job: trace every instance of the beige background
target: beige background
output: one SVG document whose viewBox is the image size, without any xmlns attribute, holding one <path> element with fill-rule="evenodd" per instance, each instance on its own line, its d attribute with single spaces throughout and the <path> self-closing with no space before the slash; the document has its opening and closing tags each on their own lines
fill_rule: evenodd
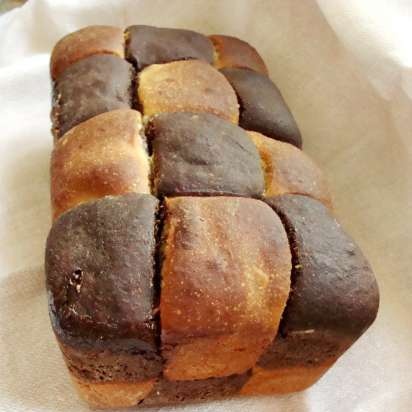
<svg viewBox="0 0 412 412">
<path fill-rule="evenodd" d="M 134 23 L 193 28 L 206 33 L 227 33 L 247 39 L 260 50 L 270 68 L 271 77 L 279 87 L 295 116 L 304 136 L 304 148 L 325 170 L 335 197 L 336 215 L 361 246 L 375 269 L 381 291 L 381 307 L 376 323 L 317 385 L 303 393 L 277 398 L 244 399 L 178 408 L 183 411 L 392 411 L 410 411 L 412 403 L 412 278 L 411 274 L 412 258 L 412 155 L 412 73 L 411 26 L 412 7 L 401 1 L 312 0 L 256 1 L 71 1 L 34 0 L 0 17 L 0 369 L 0 411 L 87 411 L 74 394 L 49 326 L 42 265 L 44 245 L 50 223 L 48 183 L 48 164 L 52 141 L 49 130 L 50 90 L 48 72 L 49 53 L 56 40 L 66 33 L 88 24 L 112 24 L 122 26 Z"/>
</svg>

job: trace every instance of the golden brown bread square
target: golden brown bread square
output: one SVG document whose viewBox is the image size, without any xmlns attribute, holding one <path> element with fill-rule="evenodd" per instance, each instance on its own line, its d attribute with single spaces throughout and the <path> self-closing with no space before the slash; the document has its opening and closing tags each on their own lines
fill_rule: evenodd
<svg viewBox="0 0 412 412">
<path fill-rule="evenodd" d="M 123 30 L 117 27 L 98 25 L 93 26 L 89 26 L 69 34 L 62 38 L 55 46 L 52 52 L 50 64 L 50 70 L 53 81 L 69 66 L 77 61 L 89 56 L 96 54 L 111 54 L 123 58 L 124 56 L 124 41 Z"/>
<path fill-rule="evenodd" d="M 154 387 L 155 381 L 154 379 L 141 382 L 90 382 L 76 377 L 72 375 L 71 377 L 75 387 L 80 395 L 88 404 L 92 408 L 104 409 L 121 408 L 136 406 L 150 394 Z"/>
<path fill-rule="evenodd" d="M 248 69 L 256 71 L 266 75 L 268 74 L 267 68 L 262 58 L 254 47 L 242 40 L 235 37 L 224 35 L 212 35 L 208 37 L 213 43 L 215 50 L 214 65 L 217 69 L 235 67 Z"/>
<path fill-rule="evenodd" d="M 190 60 L 161 64 L 151 65 L 138 74 L 138 97 L 140 106 L 144 115 L 149 116 L 165 112 L 206 112 L 214 114 L 226 120 L 237 123 L 239 115 L 239 108 L 236 94 L 224 76 L 218 71 L 205 62 L 198 60 Z"/>
<path fill-rule="evenodd" d="M 244 372 L 253 366 L 274 338 L 289 293 L 291 258 L 287 237 L 279 218 L 269 207 L 259 200 L 231 197 L 181 197 L 166 199 L 166 213 L 163 237 L 163 257 L 160 305 L 162 352 L 166 362 L 163 373 L 168 380 L 206 379 L 212 377 L 221 377 Z"/>
<path fill-rule="evenodd" d="M 289 193 L 301 194 L 310 196 L 320 201 L 328 207 L 332 209 L 332 202 L 330 193 L 326 181 L 322 172 L 318 166 L 302 151 L 290 144 L 269 138 L 257 132 L 253 132 L 249 131 L 248 134 L 256 146 L 260 154 L 265 175 L 265 197 L 271 197 Z"/>
<path fill-rule="evenodd" d="M 61 213 L 83 202 L 99 198 L 108 195 L 117 195 L 129 192 L 150 193 L 149 182 L 149 160 L 142 134 L 142 125 L 140 113 L 134 110 L 122 109 L 101 114 L 90 119 L 73 128 L 57 141 L 52 154 L 51 165 L 51 198 L 54 219 L 58 217 Z"/>
</svg>

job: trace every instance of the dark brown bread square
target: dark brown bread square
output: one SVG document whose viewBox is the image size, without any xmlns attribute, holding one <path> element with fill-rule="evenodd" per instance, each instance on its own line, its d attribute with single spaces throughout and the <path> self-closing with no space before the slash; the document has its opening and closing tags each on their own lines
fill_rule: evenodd
<svg viewBox="0 0 412 412">
<path fill-rule="evenodd" d="M 161 379 L 154 387 L 150 394 L 143 402 L 141 406 L 156 406 L 180 403 L 201 402 L 214 400 L 229 397 L 237 394 L 250 376 L 250 372 L 246 372 L 238 375 L 232 375 L 224 377 L 185 381 L 172 381 L 165 379 Z"/>
<path fill-rule="evenodd" d="M 307 196 L 287 194 L 265 200 L 279 214 L 287 231 L 292 253 L 292 279 L 291 292 L 284 312 L 276 339 L 259 360 L 253 369 L 251 378 L 242 389 L 242 394 L 257 394 L 285 393 L 304 389 L 316 382 L 348 347 L 354 343 L 371 324 L 376 316 L 379 303 L 379 291 L 371 268 L 360 250 L 343 230 L 323 204 Z"/>
<path fill-rule="evenodd" d="M 117 109 L 130 108 L 132 103 L 132 80 L 134 76 L 134 68 L 124 60 L 116 56 L 110 55 L 94 55 L 78 61 L 67 68 L 55 81 L 54 90 L 52 115 L 53 123 L 53 131 L 56 138 L 61 136 L 74 126 L 88 119 L 101 113 Z"/>
<path fill-rule="evenodd" d="M 182 113 L 167 113 L 154 117 L 150 122 L 146 132 L 153 148 L 153 161 L 154 165 L 153 180 L 154 192 L 161 196 L 186 195 L 234 195 L 256 197 L 263 195 L 264 182 L 259 155 L 254 145 L 250 140 L 244 130 L 211 114 L 203 113 Z"/>
<path fill-rule="evenodd" d="M 162 28 L 140 25 L 136 25 L 126 28 L 126 58 L 133 63 L 139 71 L 152 64 L 158 64 L 181 60 L 196 59 L 203 60 L 209 63 L 213 63 L 213 46 L 211 41 L 205 36 L 201 34 L 190 30 L 169 28 Z"/>
<path fill-rule="evenodd" d="M 316 365 L 339 356 L 369 327 L 376 317 L 379 303 L 379 294 L 376 281 L 369 264 L 356 244 L 342 229 L 325 206 L 312 198 L 300 195 L 283 195 L 265 201 L 276 210 L 286 227 L 292 251 L 293 261 L 292 290 L 281 323 L 280 332 L 271 350 L 261 358 L 259 364 L 273 367 L 296 364 Z"/>
<path fill-rule="evenodd" d="M 225 68 L 220 70 L 226 77 L 234 89 L 239 99 L 240 108 L 239 125 L 248 130 L 259 132 L 266 136 L 292 144 L 300 148 L 302 147 L 302 141 L 300 132 L 296 123 L 280 92 L 276 86 L 267 76 L 250 70 L 237 68 Z"/>
<path fill-rule="evenodd" d="M 161 369 L 161 361 L 156 350 L 157 328 L 154 312 L 154 291 L 155 215 L 159 201 L 151 195 L 137 194 L 128 194 L 121 196 L 104 198 L 93 202 L 85 203 L 61 215 L 55 222 L 48 237 L 46 249 L 46 274 L 50 313 L 55 333 L 73 367 L 85 372 L 85 378 L 94 379 L 90 364 L 100 365 L 100 374 L 118 378 L 125 380 L 157 376 Z M 119 360 L 123 354 L 130 355 L 128 370 L 121 370 L 113 376 L 116 353 Z M 136 362 L 139 367 L 134 368 L 132 362 Z M 131 377 L 127 374 L 132 370 Z"/>
</svg>

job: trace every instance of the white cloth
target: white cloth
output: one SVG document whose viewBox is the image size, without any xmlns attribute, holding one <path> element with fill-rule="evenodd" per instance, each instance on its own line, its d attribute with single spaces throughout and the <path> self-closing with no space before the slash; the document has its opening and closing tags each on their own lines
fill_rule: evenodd
<svg viewBox="0 0 412 412">
<path fill-rule="evenodd" d="M 259 49 L 269 66 L 272 78 L 281 90 L 303 133 L 305 150 L 324 168 L 333 190 L 338 218 L 360 245 L 375 269 L 381 291 L 381 307 L 377 321 L 368 331 L 313 388 L 302 393 L 287 396 L 241 399 L 184 407 L 178 411 L 279 411 L 348 412 L 410 411 L 412 406 L 412 300 L 411 254 L 412 212 L 411 154 L 412 136 L 412 92 L 411 3 L 399 0 L 303 1 L 296 0 L 168 1 L 152 0 L 74 1 L 30 0 L 27 4 L 0 17 L 0 345 L 0 411 L 84 411 L 89 410 L 75 395 L 49 325 L 42 267 L 45 240 L 50 224 L 48 163 L 53 141 L 49 132 L 50 88 L 48 65 L 50 49 L 62 35 L 89 24 L 110 24 L 122 27 L 135 23 L 192 28 L 207 33 L 227 33 L 247 39 Z"/>
</svg>

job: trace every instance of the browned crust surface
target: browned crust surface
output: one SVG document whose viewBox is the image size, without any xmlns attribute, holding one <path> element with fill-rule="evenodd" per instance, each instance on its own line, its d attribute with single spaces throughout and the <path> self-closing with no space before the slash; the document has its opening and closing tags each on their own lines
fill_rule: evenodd
<svg viewBox="0 0 412 412">
<path fill-rule="evenodd" d="M 167 379 L 159 379 L 154 387 L 152 391 L 142 404 L 142 406 L 156 406 L 183 403 L 209 401 L 229 397 L 238 394 L 240 390 L 250 376 L 250 371 L 243 374 L 227 376 L 228 377 L 201 379 L 202 380 L 179 381 L 171 381 Z"/>
<path fill-rule="evenodd" d="M 52 154 L 51 165 L 51 198 L 54 219 L 58 217 L 61 213 L 83 202 L 99 198 L 108 195 L 119 195 L 129 192 L 150 193 L 149 182 L 149 161 L 142 135 L 142 126 L 140 112 L 125 109 L 104 113 L 80 124 L 65 134 L 56 144 Z"/>
<path fill-rule="evenodd" d="M 291 292 L 282 319 L 277 338 L 261 358 L 258 365 L 267 368 L 319 365 L 326 361 L 337 358 L 362 335 L 375 319 L 379 304 L 379 292 L 375 277 L 369 264 L 359 248 L 343 230 L 325 206 L 318 201 L 307 196 L 286 194 L 265 200 L 280 216 L 287 230 L 292 252 L 293 264 Z"/>
<path fill-rule="evenodd" d="M 124 36 L 121 29 L 109 26 L 90 26 L 66 36 L 55 45 L 49 67 L 54 87 L 52 118 L 56 140 L 51 167 L 51 193 L 55 220 L 46 247 L 46 273 L 51 321 L 63 356 L 79 394 L 94 408 L 110 408 L 206 401 L 234 395 L 283 394 L 303 390 L 316 382 L 374 321 L 379 306 L 379 291 L 371 269 L 363 254 L 328 212 L 332 201 L 323 175 L 313 161 L 295 147 L 303 145 L 299 129 L 279 90 L 269 78 L 264 60 L 251 45 L 235 37 L 220 35 L 206 36 L 187 30 L 132 26 L 125 31 L 127 59 L 141 72 L 136 76 L 133 66 L 124 59 Z M 164 116 L 192 117 L 190 123 L 169 121 L 170 134 L 163 142 L 162 153 L 175 159 L 162 171 L 164 182 L 160 189 L 160 167 L 153 166 L 152 177 L 156 194 L 168 196 L 192 194 L 262 196 L 263 180 L 259 160 L 265 173 L 265 201 L 232 197 L 192 197 L 166 198 L 162 244 L 156 246 L 160 203 L 149 192 L 149 162 L 140 113 L 129 109 L 134 103 L 141 107 L 145 118 L 153 116 L 149 129 Z M 201 143 L 191 138 L 191 121 L 201 116 L 234 123 L 252 131 L 249 139 L 233 139 L 233 148 L 207 139 L 214 130 L 205 123 Z M 161 263 L 160 330 L 156 270 Z M 160 159 L 155 136 L 150 146 L 155 162 Z M 232 187 L 222 189 L 220 181 L 235 180 Z M 174 133 L 178 133 L 182 145 L 177 148 Z M 227 129 L 216 137 L 228 138 Z M 215 187 L 203 189 L 212 181 Z"/>
<path fill-rule="evenodd" d="M 379 301 L 379 292 L 375 277 L 368 262 L 358 246 L 354 242 L 343 230 L 327 208 L 319 202 L 306 196 L 296 195 L 284 195 L 266 200 L 280 216 L 287 229 L 294 258 L 294 285 L 283 320 L 284 324 L 283 334 L 307 329 L 324 330 L 335 333 L 337 338 L 348 336 L 356 339 L 366 330 L 376 317 Z"/>
<path fill-rule="evenodd" d="M 261 197 L 264 189 L 264 181 L 258 151 L 243 129 L 216 116 L 206 113 L 164 113 L 152 118 L 146 131 L 152 146 L 154 168 L 152 172 L 154 193 L 160 196 L 189 195 L 233 195 L 253 197 Z"/>
<path fill-rule="evenodd" d="M 81 380 L 88 381 L 92 383 L 117 382 L 133 383 L 159 377 L 162 371 L 162 361 L 158 353 L 154 351 L 141 350 L 138 346 L 134 347 L 132 339 L 129 344 L 130 348 L 118 348 L 80 347 L 72 346 L 63 342 L 58 336 L 56 336 L 66 364 L 72 375 Z"/>
<path fill-rule="evenodd" d="M 165 112 L 206 112 L 214 114 L 226 120 L 237 123 L 239 115 L 239 108 L 236 95 L 229 83 L 221 73 L 205 62 L 197 60 L 189 60 L 162 64 L 151 65 L 139 73 L 138 80 L 138 96 L 144 115 L 149 116 Z"/>
<path fill-rule="evenodd" d="M 278 217 L 260 201 L 251 199 L 220 197 L 198 198 L 185 197 L 166 199 L 166 214 L 160 310 L 162 329 L 162 352 L 166 360 L 164 375 L 171 380 L 185 380 L 227 376 L 236 373 L 242 373 L 253 366 L 275 336 L 282 312 L 289 292 L 291 257 L 286 235 Z"/>
<path fill-rule="evenodd" d="M 328 207 L 332 209 L 332 202 L 327 183 L 322 172 L 312 159 L 303 152 L 291 144 L 275 140 L 267 137 L 259 133 L 248 131 L 250 137 L 255 144 L 261 157 L 265 174 L 265 197 L 271 197 L 289 193 L 296 194 L 301 194 L 310 196 L 320 201 Z"/>
<path fill-rule="evenodd" d="M 139 71 L 146 67 L 153 64 L 159 64 L 182 60 L 195 59 L 203 60 L 209 63 L 213 62 L 213 46 L 210 40 L 205 36 L 201 34 L 190 30 L 170 28 L 163 28 L 141 25 L 134 25 L 127 28 L 125 33 L 126 39 L 126 58 L 133 63 Z"/>
<path fill-rule="evenodd" d="M 266 75 L 250 70 L 238 68 L 224 68 L 220 70 L 228 80 L 235 91 L 239 100 L 240 108 L 239 125 L 245 129 L 259 132 L 271 138 L 290 143 L 300 148 L 302 147 L 302 138 L 298 127 L 294 118 L 281 93 L 274 83 Z"/>
<path fill-rule="evenodd" d="M 120 196 L 108 196 L 92 202 L 85 203 L 62 214 L 54 223 L 47 239 L 45 265 L 50 314 L 55 332 L 61 341 L 77 348 L 106 348 L 112 350 L 139 350 L 156 352 L 156 333 L 157 329 L 154 304 L 154 264 L 157 199 L 147 194 L 130 193 Z"/>
<path fill-rule="evenodd" d="M 75 388 L 79 394 L 91 407 L 101 409 L 128 407 L 136 406 L 150 393 L 154 386 L 155 380 L 153 379 L 141 382 L 115 382 L 117 383 L 111 382 L 102 383 L 90 382 L 71 375 Z"/>
<path fill-rule="evenodd" d="M 53 81 L 69 66 L 75 62 L 86 57 L 96 54 L 111 54 L 124 58 L 124 45 L 123 30 L 119 28 L 110 26 L 97 25 L 95 26 L 89 26 L 69 34 L 62 38 L 55 46 L 52 52 L 50 64 L 50 70 Z"/>
<path fill-rule="evenodd" d="M 244 68 L 256 71 L 266 75 L 268 75 L 268 71 L 264 61 L 255 48 L 248 43 L 235 37 L 224 35 L 212 35 L 208 37 L 213 43 L 215 50 L 214 66 L 218 69 L 229 67 L 233 67 Z"/>
<path fill-rule="evenodd" d="M 284 394 L 301 391 L 306 389 L 318 381 L 332 365 L 333 360 L 324 364 L 316 366 L 300 367 L 301 366 L 284 367 L 273 369 L 267 369 L 259 367 L 253 368 L 252 375 L 240 391 L 240 395 L 265 395 Z"/>
<path fill-rule="evenodd" d="M 118 109 L 129 109 L 132 105 L 132 84 L 134 76 L 134 70 L 131 64 L 117 56 L 100 54 L 87 57 L 76 62 L 66 69 L 53 84 L 52 116 L 53 126 L 52 131 L 56 140 L 75 126 L 99 114 Z"/>
</svg>

